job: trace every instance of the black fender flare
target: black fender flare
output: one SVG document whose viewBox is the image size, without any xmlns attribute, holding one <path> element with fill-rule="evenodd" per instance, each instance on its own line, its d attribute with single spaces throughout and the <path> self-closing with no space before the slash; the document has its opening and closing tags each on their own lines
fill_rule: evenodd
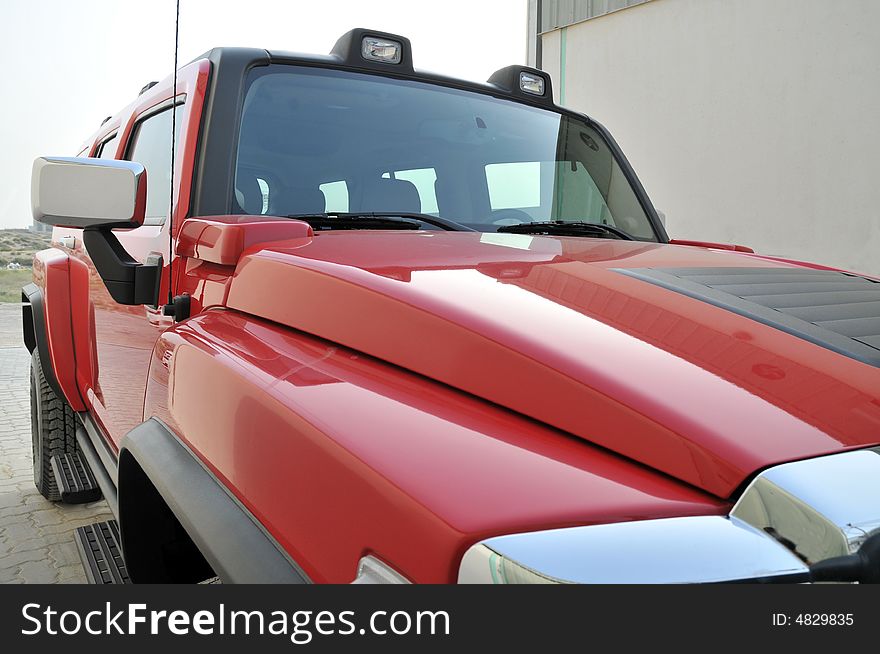
<svg viewBox="0 0 880 654">
<path fill-rule="evenodd" d="M 31 354 L 36 348 L 43 370 L 43 374 L 52 391 L 60 398 L 65 398 L 51 364 L 49 345 L 46 329 L 42 290 L 33 282 L 22 287 L 22 327 L 24 344 Z"/>
<path fill-rule="evenodd" d="M 123 548 L 127 553 L 137 542 L 129 543 L 126 538 L 127 532 L 133 541 L 139 525 L 131 526 L 139 517 L 137 511 L 125 508 L 137 506 L 136 487 L 127 487 L 126 482 L 134 472 L 131 466 L 139 466 L 215 573 L 226 583 L 310 583 L 309 578 L 256 519 L 177 437 L 166 425 L 156 418 L 151 418 L 128 433 L 120 444 L 119 469 L 119 519 Z"/>
</svg>

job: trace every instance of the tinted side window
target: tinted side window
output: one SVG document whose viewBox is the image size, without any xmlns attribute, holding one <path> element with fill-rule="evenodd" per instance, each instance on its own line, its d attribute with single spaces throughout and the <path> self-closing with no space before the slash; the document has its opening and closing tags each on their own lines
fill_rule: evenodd
<svg viewBox="0 0 880 654">
<path fill-rule="evenodd" d="M 96 152 L 96 158 L 105 159 L 116 159 L 116 150 L 117 150 L 120 138 L 119 133 L 116 133 L 109 139 L 100 144 Z"/>
<path fill-rule="evenodd" d="M 147 195 L 145 219 L 152 224 L 160 224 L 167 217 L 170 205 L 171 179 L 171 137 L 172 117 L 171 110 L 167 109 L 152 115 L 138 123 L 134 128 L 131 143 L 129 147 L 127 159 L 142 164 L 147 171 Z M 182 104 L 174 108 L 177 112 L 175 141 L 179 138 Z"/>
</svg>

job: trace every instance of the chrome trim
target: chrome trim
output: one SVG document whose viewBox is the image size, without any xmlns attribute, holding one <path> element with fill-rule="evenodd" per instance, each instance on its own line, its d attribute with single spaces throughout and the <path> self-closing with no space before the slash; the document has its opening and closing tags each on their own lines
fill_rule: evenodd
<svg viewBox="0 0 880 654">
<path fill-rule="evenodd" d="M 355 584 L 409 584 L 412 583 L 392 568 L 377 558 L 371 555 L 367 555 L 360 559 L 357 570 L 356 578 L 350 583 Z"/>
<path fill-rule="evenodd" d="M 855 553 L 867 537 L 880 529 L 880 448 L 847 452 L 775 466 L 759 474 L 744 492 L 730 514 L 768 533 L 787 545 L 810 564 L 829 558 Z"/>
<path fill-rule="evenodd" d="M 880 532 L 880 447 L 846 452 L 775 466 L 757 475 L 727 516 L 699 516 L 637 521 L 543 531 L 494 537 L 473 545 L 462 558 L 458 583 L 695 583 L 741 581 L 810 581 L 810 565 L 835 557 L 855 554 L 868 537 Z"/>
<path fill-rule="evenodd" d="M 720 516 L 694 516 L 577 527 L 511 535 L 488 539 L 470 548 L 462 559 L 458 583 L 663 583 L 703 583 L 783 577 L 807 578 L 808 570 L 805 564 L 779 543 L 762 532 L 739 520 Z"/>
<path fill-rule="evenodd" d="M 133 226 L 142 224 L 144 220 L 146 175 L 144 167 L 139 163 L 127 161 L 69 157 L 38 157 L 34 162 L 32 170 L 31 191 L 32 212 L 35 220 L 45 224 L 78 228 L 114 225 Z"/>
</svg>

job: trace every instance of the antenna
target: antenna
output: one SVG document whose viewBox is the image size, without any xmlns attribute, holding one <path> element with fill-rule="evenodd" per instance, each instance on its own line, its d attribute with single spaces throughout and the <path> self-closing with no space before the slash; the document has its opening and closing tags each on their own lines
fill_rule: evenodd
<svg viewBox="0 0 880 654">
<path fill-rule="evenodd" d="M 175 21 L 174 64 L 173 73 L 171 114 L 172 118 L 171 147 L 171 161 L 169 215 L 168 221 L 169 225 L 169 272 L 168 305 L 174 305 L 173 292 L 173 272 L 174 250 L 173 225 L 174 197 L 176 122 L 177 72 L 178 66 L 179 28 L 180 0 L 176 0 Z"/>
</svg>

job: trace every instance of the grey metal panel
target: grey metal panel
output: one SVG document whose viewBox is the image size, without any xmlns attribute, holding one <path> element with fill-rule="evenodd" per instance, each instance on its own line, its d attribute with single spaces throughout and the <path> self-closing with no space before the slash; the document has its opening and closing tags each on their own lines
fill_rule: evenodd
<svg viewBox="0 0 880 654">
<path fill-rule="evenodd" d="M 854 340 L 858 340 L 858 341 L 875 348 L 880 349 L 880 335 L 872 336 L 862 337 Z"/>
<path fill-rule="evenodd" d="M 777 295 L 792 296 L 792 301 L 797 301 L 797 295 L 804 293 L 812 294 L 820 291 L 824 293 L 834 293 L 846 291 L 864 291 L 864 285 L 856 281 L 818 279 L 814 281 L 807 280 L 799 282 L 772 282 L 760 284 L 760 296 L 768 296 Z M 754 283 L 738 283 L 736 284 L 706 284 L 712 287 L 742 297 L 749 298 L 756 287 Z"/>
<path fill-rule="evenodd" d="M 739 276 L 754 276 L 758 275 L 765 278 L 771 275 L 788 277 L 793 274 L 804 276 L 823 276 L 827 274 L 826 270 L 819 269 L 795 268 L 760 268 L 738 267 L 711 267 L 707 268 L 691 267 L 689 268 L 675 268 L 676 274 L 685 275 L 696 280 L 715 278 L 727 279 L 731 277 L 736 280 L 745 278 Z M 702 283 L 722 283 L 721 281 L 699 282 Z"/>
<path fill-rule="evenodd" d="M 576 4 L 575 0 L 559 0 L 557 4 L 556 18 L 556 22 L 560 24 L 570 24 L 574 19 L 575 4 Z"/>
<path fill-rule="evenodd" d="M 815 306 L 824 306 L 862 302 L 875 302 L 880 301 L 880 284 L 876 290 L 868 288 L 863 290 L 834 292 L 830 291 L 808 293 L 759 295 L 755 294 L 741 294 L 739 297 L 776 310 Z"/>
<path fill-rule="evenodd" d="M 873 366 L 880 367 L 880 282 L 852 274 L 830 270 L 796 271 L 784 268 L 691 268 L 615 269 L 621 273 L 703 301 L 758 321 Z"/>
<path fill-rule="evenodd" d="M 831 320 L 839 320 L 871 317 L 880 315 L 880 301 L 876 302 L 862 302 L 811 307 L 787 308 L 786 313 L 810 322 L 821 322 Z"/>
<path fill-rule="evenodd" d="M 594 12 L 596 11 L 595 7 L 597 4 L 601 4 L 602 0 L 584 0 L 579 2 L 575 2 L 572 22 L 576 22 L 586 20 L 596 15 Z"/>
<path fill-rule="evenodd" d="M 855 338 L 871 337 L 880 335 L 880 316 L 815 322 L 817 325 L 838 333 Z"/>
<path fill-rule="evenodd" d="M 728 271 L 731 269 L 720 269 L 723 272 L 694 275 L 689 275 L 689 279 L 695 282 L 708 285 L 731 284 L 754 284 L 777 283 L 820 282 L 825 279 L 824 270 L 809 270 L 774 273 L 755 273 L 750 271 L 753 269 L 741 269 L 749 272 Z"/>
<path fill-rule="evenodd" d="M 594 18 L 629 7 L 649 2 L 651 0 L 542 0 L 541 32 L 545 32 L 556 29 Z"/>
</svg>

